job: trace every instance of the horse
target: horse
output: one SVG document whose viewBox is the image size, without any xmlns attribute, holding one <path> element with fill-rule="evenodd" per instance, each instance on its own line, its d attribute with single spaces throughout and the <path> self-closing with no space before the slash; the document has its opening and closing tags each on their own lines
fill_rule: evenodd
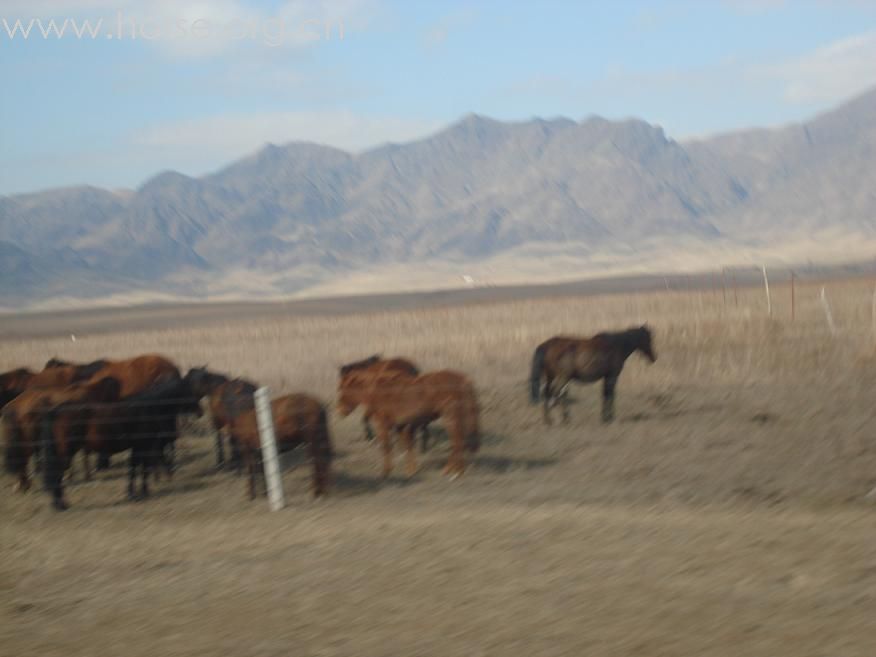
<svg viewBox="0 0 876 657">
<path fill-rule="evenodd" d="M 342 383 L 349 373 L 355 371 L 379 378 L 387 373 L 398 372 L 412 376 L 418 376 L 421 372 L 415 364 L 404 358 L 383 359 L 378 353 L 365 359 L 344 365 L 339 368 L 339 378 Z M 363 421 L 365 432 L 366 441 L 372 441 L 375 437 L 368 414 L 363 415 Z M 424 425 L 422 429 L 421 442 L 421 452 L 425 454 L 428 449 L 429 435 L 428 425 Z"/>
<path fill-rule="evenodd" d="M 39 446 L 39 428 L 45 413 L 52 407 L 65 403 L 72 403 L 71 410 L 76 410 L 77 429 L 81 429 L 85 420 L 83 414 L 91 411 L 88 405 L 110 402 L 118 398 L 120 386 L 116 379 L 106 378 L 95 382 L 81 383 L 54 389 L 27 389 L 3 408 L 0 420 L 5 438 L 5 467 L 8 472 L 19 477 L 15 489 L 25 492 L 31 487 L 27 471 L 27 463 Z M 65 456 L 67 452 L 65 447 L 61 452 Z"/>
<path fill-rule="evenodd" d="M 32 371 L 26 368 L 19 368 L 0 374 L 0 409 L 19 395 L 26 389 L 35 375 Z"/>
<path fill-rule="evenodd" d="M 177 439 L 176 423 L 178 414 L 198 412 L 198 400 L 180 376 L 169 379 L 165 379 L 142 391 L 114 401 L 89 408 L 85 416 L 82 403 L 64 402 L 53 406 L 43 414 L 41 425 L 41 437 L 46 463 L 44 471 L 46 489 L 52 493 L 54 509 L 61 510 L 68 508 L 63 492 L 63 474 L 77 451 L 83 448 L 103 454 L 114 454 L 130 450 L 127 495 L 129 499 L 137 501 L 149 497 L 148 478 L 156 461 L 161 459 L 168 444 Z M 90 384 L 96 386 L 107 381 L 117 381 L 112 377 L 103 377 Z M 134 492 L 138 470 L 141 477 L 140 493 Z"/>
<path fill-rule="evenodd" d="M 329 433 L 325 408 L 317 399 L 305 394 L 298 393 L 288 395 L 272 400 L 271 405 L 275 437 L 278 452 L 285 452 L 305 443 L 308 447 L 309 455 L 313 465 L 313 496 L 318 497 L 327 493 L 330 482 L 330 467 L 334 454 Z M 230 435 L 239 447 L 241 459 L 248 473 L 248 493 L 250 500 L 256 497 L 256 469 L 263 473 L 260 437 L 255 409 L 250 407 L 251 402 L 239 395 L 226 406 L 229 416 L 228 427 Z"/>
<path fill-rule="evenodd" d="M 530 399 L 534 405 L 544 396 L 543 418 L 546 425 L 552 424 L 549 412 L 552 400 L 562 400 L 563 422 L 569 421 L 568 398 L 568 388 L 572 380 L 584 383 L 592 383 L 603 379 L 603 392 L 602 421 L 606 424 L 614 419 L 614 398 L 617 381 L 627 359 L 635 351 L 639 351 L 652 363 L 657 360 L 652 344 L 652 331 L 645 325 L 615 333 L 601 332 L 589 338 L 557 336 L 545 341 L 536 348 L 532 359 L 530 379 Z M 541 386 L 542 378 L 545 383 Z"/>
<path fill-rule="evenodd" d="M 104 365 L 92 373 L 91 380 L 96 380 L 106 377 L 116 378 L 121 384 L 121 395 L 122 399 L 136 395 L 160 383 L 167 381 L 176 381 L 181 379 L 181 373 L 175 364 L 165 357 L 158 354 L 146 354 L 129 359 L 116 361 L 106 361 Z M 162 461 L 169 474 L 173 470 L 175 439 L 168 442 L 169 453 L 162 455 Z M 109 454 L 101 453 L 99 456 L 97 469 L 102 470 L 109 467 Z M 202 411 L 199 406 L 194 412 L 198 417 L 202 416 Z"/>
<path fill-rule="evenodd" d="M 248 410 L 254 407 L 253 396 L 258 386 L 253 382 L 243 379 L 230 379 L 224 375 L 210 371 L 205 366 L 191 368 L 184 378 L 199 398 L 207 397 L 212 422 L 215 432 L 215 445 L 217 461 L 217 469 L 223 469 L 225 465 L 222 430 L 227 430 L 230 419 L 230 409 Z M 231 464 L 239 474 L 241 465 L 239 450 L 235 441 L 229 438 L 229 445 L 231 452 Z"/>
<path fill-rule="evenodd" d="M 399 372 L 385 373 L 379 377 L 374 377 L 367 372 L 353 369 L 346 374 L 339 383 L 338 410 L 341 417 L 346 417 L 360 404 L 365 405 L 367 414 L 376 424 L 383 451 L 383 464 L 382 475 L 385 480 L 393 469 L 390 431 L 398 430 L 406 451 L 408 477 L 416 474 L 417 466 L 413 448 L 414 431 L 439 418 L 443 421 L 450 437 L 451 453 L 443 473 L 454 479 L 465 471 L 464 450 L 476 453 L 480 446 L 479 408 L 475 387 L 466 375 L 452 370 L 442 370 L 414 376 Z"/>
</svg>

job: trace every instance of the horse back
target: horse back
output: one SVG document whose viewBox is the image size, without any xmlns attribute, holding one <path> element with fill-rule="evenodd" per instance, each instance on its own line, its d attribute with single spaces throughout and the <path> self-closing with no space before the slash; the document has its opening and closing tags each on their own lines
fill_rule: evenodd
<svg viewBox="0 0 876 657">
<path fill-rule="evenodd" d="M 277 443 L 288 448 L 307 440 L 316 432 L 324 429 L 324 407 L 319 400 L 309 395 L 301 393 L 293 393 L 273 400 L 271 405 Z"/>
<path fill-rule="evenodd" d="M 35 375 L 32 371 L 26 368 L 18 368 L 1 374 L 0 375 L 0 391 L 15 390 L 20 390 L 25 388 Z"/>
<path fill-rule="evenodd" d="M 96 371 L 89 380 L 93 381 L 101 378 L 110 377 L 117 379 L 121 385 L 121 396 L 125 398 L 143 392 L 154 385 L 163 382 L 182 378 L 179 370 L 175 364 L 168 359 L 158 354 L 146 354 L 131 359 L 119 361 L 110 361 Z"/>
</svg>

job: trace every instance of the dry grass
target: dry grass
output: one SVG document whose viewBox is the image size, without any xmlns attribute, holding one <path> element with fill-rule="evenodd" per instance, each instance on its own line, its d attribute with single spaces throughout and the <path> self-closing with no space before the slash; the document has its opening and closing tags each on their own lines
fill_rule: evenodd
<svg viewBox="0 0 876 657">
<path fill-rule="evenodd" d="M 158 485 L 156 498 L 138 506 L 122 502 L 123 468 L 70 490 L 71 512 L 52 514 L 42 493 L 0 497 L 0 635 L 0 653 L 14 655 L 490 655 L 738 655 L 872 657 L 876 639 L 875 510 L 862 499 L 876 484 L 876 446 L 873 439 L 876 360 L 871 324 L 872 283 L 835 283 L 826 287 L 841 335 L 830 337 L 814 286 L 798 288 L 798 321 L 790 323 L 787 289 L 775 282 L 773 320 L 766 318 L 762 289 L 742 290 L 738 306 L 710 293 L 663 293 L 536 301 L 340 318 L 293 318 L 255 324 L 238 317 L 205 329 L 180 329 L 0 343 L 0 369 L 41 365 L 50 355 L 79 360 L 160 350 L 186 366 L 198 364 L 255 378 L 279 393 L 302 389 L 333 399 L 337 364 L 376 352 L 409 356 L 428 368 L 456 367 L 474 376 L 484 407 L 485 448 L 463 480 L 450 484 L 438 474 L 447 452 L 443 441 L 426 457 L 415 480 L 377 484 L 377 448 L 361 441 L 359 421 L 330 419 L 340 455 L 334 496 L 314 504 L 305 497 L 308 467 L 292 467 L 284 477 L 291 508 L 271 515 L 265 502 L 245 502 L 243 481 L 211 473 L 210 441 L 201 425 L 191 425 L 180 445 L 182 467 L 175 481 Z M 525 381 L 533 346 L 553 333 L 587 333 L 646 321 L 655 329 L 658 360 L 652 367 L 633 356 L 618 385 L 618 421 L 607 428 L 598 422 L 598 388 L 577 387 L 571 425 L 545 428 L 526 400 Z"/>
</svg>

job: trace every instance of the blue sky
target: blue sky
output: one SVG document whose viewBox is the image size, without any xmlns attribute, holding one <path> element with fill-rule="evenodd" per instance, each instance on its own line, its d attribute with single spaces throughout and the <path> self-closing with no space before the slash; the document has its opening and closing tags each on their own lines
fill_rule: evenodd
<svg viewBox="0 0 876 657">
<path fill-rule="evenodd" d="M 330 0 L 215 0 L 0 0 L 0 77 L 3 87 L 0 109 L 0 195 L 84 183 L 107 187 L 135 187 L 165 168 L 199 176 L 270 142 L 314 141 L 356 151 L 388 141 L 406 141 L 432 132 L 470 112 L 511 120 L 564 115 L 578 120 L 595 113 L 611 118 L 634 116 L 662 125 L 677 140 L 751 126 L 772 125 L 803 119 L 876 85 L 876 0 L 742 0 L 577 2 Z M 28 39 L 9 37 L 5 27 L 32 18 L 102 22 L 95 38 L 76 39 L 69 27 L 63 38 L 42 38 L 35 24 Z M 120 40 L 117 25 L 120 12 L 124 23 Z"/>
</svg>

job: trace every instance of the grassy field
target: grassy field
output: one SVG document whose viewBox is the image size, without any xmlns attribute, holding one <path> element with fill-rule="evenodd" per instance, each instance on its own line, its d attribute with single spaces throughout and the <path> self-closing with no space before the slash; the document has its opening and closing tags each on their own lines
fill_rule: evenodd
<svg viewBox="0 0 876 657">
<path fill-rule="evenodd" d="M 206 327 L 137 330 L 69 338 L 0 341 L 0 371 L 23 365 L 39 367 L 51 356 L 80 360 L 161 351 L 184 366 L 199 365 L 256 379 L 278 394 L 302 389 L 333 403 L 338 365 L 376 352 L 410 357 L 426 368 L 453 367 L 471 374 L 478 387 L 483 409 L 484 446 L 463 478 L 450 483 L 439 475 L 448 451 L 443 439 L 421 459 L 421 473 L 407 481 L 397 452 L 397 477 L 380 484 L 378 447 L 362 441 L 359 417 L 329 419 L 338 454 L 333 495 L 317 503 L 307 497 L 309 470 L 301 456 L 289 455 L 284 479 L 289 508 L 270 514 L 266 501 L 248 502 L 243 480 L 214 472 L 210 438 L 203 422 L 188 424 L 177 449 L 181 467 L 174 481 L 157 483 L 152 500 L 134 505 L 125 501 L 123 461 L 95 482 L 70 486 L 70 512 L 53 514 L 43 492 L 12 496 L 8 477 L 0 501 L 0 655 L 90 655 L 381 656 L 407 655 L 528 657 L 562 655 L 873 657 L 876 649 L 876 507 L 865 498 L 876 485 L 876 352 L 871 318 L 872 281 L 828 283 L 827 294 L 839 333 L 830 335 L 816 285 L 797 288 L 797 320 L 791 323 L 788 289 L 774 284 L 773 318 L 768 318 L 762 289 L 741 290 L 738 303 L 711 292 L 660 292 L 510 302 L 340 317 L 278 317 L 254 322 L 238 314 Z M 571 424 L 546 428 L 525 393 L 532 348 L 554 333 L 584 334 L 646 322 L 655 329 L 656 364 L 632 356 L 618 386 L 616 423 L 599 423 L 599 387 L 575 387 Z"/>
</svg>

